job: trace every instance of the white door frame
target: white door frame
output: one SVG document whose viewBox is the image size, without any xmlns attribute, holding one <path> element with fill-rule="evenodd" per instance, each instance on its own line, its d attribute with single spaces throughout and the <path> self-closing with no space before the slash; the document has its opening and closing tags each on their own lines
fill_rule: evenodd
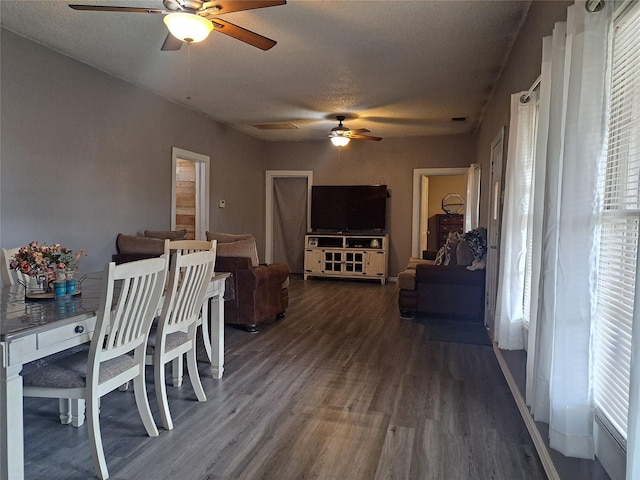
<svg viewBox="0 0 640 480">
<path fill-rule="evenodd" d="M 467 167 L 461 168 L 435 168 L 413 169 L 413 197 L 412 232 L 412 256 L 421 258 L 420 247 L 420 214 L 421 194 L 422 176 L 449 176 L 462 175 L 466 176 L 468 171 Z"/>
<path fill-rule="evenodd" d="M 491 144 L 490 172 L 489 219 L 487 229 L 486 291 L 485 306 L 485 323 L 491 332 L 495 333 L 495 312 L 497 292 L 498 276 L 499 249 L 503 193 L 502 183 L 504 155 L 504 138 L 505 128 L 503 125 Z"/>
<path fill-rule="evenodd" d="M 175 231 L 176 225 L 176 168 L 177 160 L 180 159 L 194 162 L 196 169 L 196 223 L 195 240 L 206 240 L 206 233 L 209 229 L 209 192 L 210 160 L 209 156 L 193 152 L 176 147 L 172 147 L 172 184 L 171 213 L 171 229 Z"/>
<path fill-rule="evenodd" d="M 308 191 L 307 206 L 307 232 L 310 228 L 311 194 L 311 188 L 313 184 L 313 171 L 277 170 L 266 170 L 266 186 L 265 191 L 266 199 L 265 203 L 266 207 L 265 244 L 265 262 L 269 264 L 273 262 L 273 210 L 274 206 L 273 199 L 273 183 L 275 178 L 289 177 L 300 178 L 306 178 Z M 303 242 L 304 238 L 299 241 Z"/>
</svg>

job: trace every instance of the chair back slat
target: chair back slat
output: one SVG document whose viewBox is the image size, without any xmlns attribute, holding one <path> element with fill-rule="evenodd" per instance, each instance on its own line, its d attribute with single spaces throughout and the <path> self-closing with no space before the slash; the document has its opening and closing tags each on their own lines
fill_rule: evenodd
<svg viewBox="0 0 640 480">
<path fill-rule="evenodd" d="M 96 330 L 93 337 L 91 348 L 97 359 L 96 364 L 130 351 L 134 349 L 146 340 L 162 294 L 166 279 L 168 258 L 164 255 L 160 257 L 117 265 L 112 262 L 105 267 L 105 275 L 101 300 L 97 318 Z M 116 293 L 116 281 L 121 286 Z"/>
<path fill-rule="evenodd" d="M 181 272 L 180 285 L 176 294 L 175 304 L 168 323 L 174 325 L 184 322 L 190 322 L 195 319 L 199 315 L 202 302 L 199 297 L 200 291 L 207 280 L 206 278 L 207 272 L 206 265 L 195 265 L 191 266 L 185 266 L 181 267 Z"/>
<path fill-rule="evenodd" d="M 153 279 L 146 277 L 126 279 L 123 287 L 126 287 L 128 294 L 118 299 L 118 304 L 120 308 L 116 309 L 117 314 L 114 320 L 120 326 L 116 330 L 117 335 L 113 337 L 112 347 L 117 347 L 133 341 L 137 337 L 139 337 L 143 322 L 125 321 L 132 318 L 143 318 L 145 304 L 144 297 L 152 287 L 150 283 Z"/>
</svg>

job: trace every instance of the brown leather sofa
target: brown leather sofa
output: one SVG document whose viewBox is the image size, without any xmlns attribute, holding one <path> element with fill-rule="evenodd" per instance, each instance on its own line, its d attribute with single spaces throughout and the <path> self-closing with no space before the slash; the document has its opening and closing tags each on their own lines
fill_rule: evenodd
<svg viewBox="0 0 640 480">
<path fill-rule="evenodd" d="M 218 240 L 215 271 L 232 273 L 234 293 L 232 298 L 225 302 L 225 323 L 238 326 L 247 331 L 253 332 L 257 331 L 259 324 L 283 316 L 288 306 L 288 290 L 289 268 L 286 264 L 275 263 L 267 265 L 259 263 L 254 235 L 248 234 L 242 234 L 238 235 L 214 232 L 207 232 L 207 240 Z"/>
<path fill-rule="evenodd" d="M 288 288 L 286 284 L 289 274 L 288 266 L 283 264 L 276 264 L 252 266 L 250 258 L 246 257 L 238 257 L 216 256 L 215 270 L 221 272 L 232 272 L 234 295 L 225 302 L 225 323 L 239 326 L 246 331 L 256 332 L 260 323 L 283 316 L 288 306 Z"/>
<path fill-rule="evenodd" d="M 269 265 L 259 264 L 255 239 L 251 234 L 236 235 L 212 232 L 207 232 L 207 240 L 218 240 L 215 271 L 232 273 L 231 281 L 227 283 L 225 295 L 225 323 L 238 326 L 248 331 L 256 332 L 259 324 L 283 316 L 288 306 L 288 288 L 289 270 L 287 265 L 275 263 Z M 145 236 L 119 234 L 116 241 L 117 253 L 111 257 L 114 262 L 121 263 L 158 256 L 164 253 L 164 238 L 181 239 L 182 231 L 153 232 L 145 231 Z"/>
</svg>

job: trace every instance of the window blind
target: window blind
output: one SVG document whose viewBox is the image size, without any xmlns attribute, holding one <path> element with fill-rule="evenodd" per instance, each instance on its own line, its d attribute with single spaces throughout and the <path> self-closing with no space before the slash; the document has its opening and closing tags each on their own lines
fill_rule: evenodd
<svg viewBox="0 0 640 480">
<path fill-rule="evenodd" d="M 600 225 L 598 271 L 596 283 L 596 303 L 594 323 L 594 351 L 593 358 L 594 396 L 598 413 L 604 416 L 626 441 L 631 355 L 631 333 L 634 320 L 640 317 L 640 311 L 635 313 L 634 306 L 640 215 L 640 50 L 640 5 L 636 4 L 617 18 L 614 32 L 609 117 L 609 129 L 606 161 L 602 166 L 599 177 L 602 199 L 602 209 L 599 217 Z"/>
</svg>

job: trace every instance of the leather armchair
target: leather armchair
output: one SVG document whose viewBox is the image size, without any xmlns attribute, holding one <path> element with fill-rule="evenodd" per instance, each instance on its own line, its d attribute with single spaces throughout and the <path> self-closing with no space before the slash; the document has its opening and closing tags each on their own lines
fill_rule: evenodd
<svg viewBox="0 0 640 480">
<path fill-rule="evenodd" d="M 257 251 L 254 238 L 251 234 L 235 235 L 211 232 L 207 232 L 207 240 L 218 240 L 215 272 L 230 272 L 233 276 L 234 297 L 225 301 L 225 323 L 238 326 L 248 331 L 255 332 L 260 323 L 283 316 L 288 306 L 288 288 L 289 268 L 286 264 L 275 263 L 267 265 L 258 263 Z"/>
<path fill-rule="evenodd" d="M 215 271 L 232 273 L 235 294 L 233 298 L 225 302 L 225 323 L 239 326 L 248 331 L 256 331 L 259 324 L 283 315 L 288 305 L 288 289 L 286 285 L 289 273 L 288 267 L 283 264 L 260 265 L 253 267 L 249 257 L 227 257 L 217 256 L 216 260 Z"/>
</svg>

